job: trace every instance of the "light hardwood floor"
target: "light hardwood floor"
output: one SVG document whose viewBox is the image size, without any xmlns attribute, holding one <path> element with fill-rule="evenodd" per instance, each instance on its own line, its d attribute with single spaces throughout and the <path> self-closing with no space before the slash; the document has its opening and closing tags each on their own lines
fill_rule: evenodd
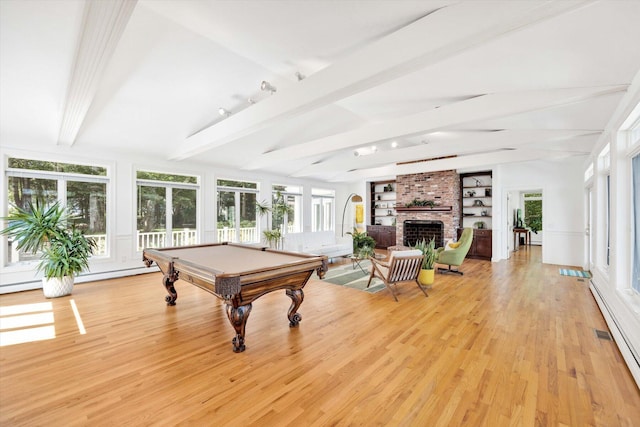
<svg viewBox="0 0 640 427">
<path fill-rule="evenodd" d="M 499 426 L 625 426 L 640 425 L 640 394 L 614 343 L 595 338 L 594 329 L 607 329 L 588 288 L 588 282 L 558 275 L 558 266 L 540 264 L 540 247 L 518 251 L 511 260 L 497 263 L 469 260 L 463 264 L 464 277 L 438 274 L 427 299 L 416 286 L 400 286 L 396 303 L 386 289 L 374 295 L 314 280 L 306 285 L 300 327 L 289 329 L 286 313 L 290 300 L 283 292 L 264 296 L 255 303 L 247 324 L 245 353 L 232 353 L 232 330 L 219 300 L 186 282 L 177 281 L 178 305 L 169 308 L 164 302 L 165 292 L 158 273 L 77 285 L 72 296 L 47 301 L 39 290 L 0 296 L 2 332 L 17 330 L 7 310 L 27 304 L 51 302 L 56 338 L 0 347 L 0 426 L 146 425 L 270 425 Z M 80 335 L 70 301 L 76 305 L 87 332 Z"/>
</svg>

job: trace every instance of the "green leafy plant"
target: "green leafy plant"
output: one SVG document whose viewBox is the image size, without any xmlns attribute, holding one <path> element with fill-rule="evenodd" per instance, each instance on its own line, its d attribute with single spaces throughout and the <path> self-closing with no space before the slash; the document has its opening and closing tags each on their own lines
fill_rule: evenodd
<svg viewBox="0 0 640 427">
<path fill-rule="evenodd" d="M 46 244 L 55 237 L 61 237 L 65 232 L 64 224 L 70 219 L 64 208 L 63 208 L 56 202 L 51 207 L 47 208 L 36 201 L 35 205 L 30 202 L 27 203 L 27 207 L 23 208 L 19 206 L 12 205 L 11 209 L 12 213 L 9 216 L 1 218 L 8 221 L 8 226 L 0 232 L 0 234 L 6 235 L 13 239 L 17 244 L 16 249 L 35 254 L 43 249 Z"/>
<path fill-rule="evenodd" d="M 263 230 L 264 241 L 271 247 L 277 249 L 280 245 L 280 244 L 283 237 L 281 228 L 271 228 L 269 217 L 269 213 L 282 216 L 288 208 L 280 192 L 277 192 L 277 194 L 274 198 L 274 202 L 271 206 L 267 201 L 256 202 L 256 212 L 261 217 L 267 214 L 267 230 Z"/>
<path fill-rule="evenodd" d="M 280 242 L 282 238 L 282 234 L 280 229 L 274 229 L 272 230 L 264 230 L 263 233 L 266 242 L 269 246 L 273 248 L 278 249 Z"/>
<path fill-rule="evenodd" d="M 365 258 L 369 257 L 373 255 L 375 251 L 374 249 L 376 245 L 375 239 L 372 237 L 367 235 L 366 231 L 360 231 L 355 227 L 352 232 L 348 232 L 345 234 L 349 234 L 352 236 L 353 244 L 353 254 L 361 258 Z"/>
<path fill-rule="evenodd" d="M 41 251 L 40 262 L 38 266 L 38 271 L 43 271 L 46 278 L 69 276 L 74 276 L 88 268 L 88 260 L 97 247 L 95 240 L 87 237 L 79 230 L 74 227 L 68 230 L 67 225 L 73 217 L 57 202 L 48 208 L 37 201 L 35 204 L 28 203 L 26 208 L 12 206 L 10 215 L 1 219 L 8 220 L 8 226 L 4 229 L 0 233 L 14 239 L 17 244 L 16 249 L 35 254 Z"/>
<path fill-rule="evenodd" d="M 435 243 L 435 239 L 433 238 L 427 243 L 426 239 L 423 238 L 421 241 L 416 242 L 416 244 L 413 248 L 421 251 L 424 256 L 421 269 L 430 270 L 434 269 L 436 254 Z"/>
<path fill-rule="evenodd" d="M 406 205 L 406 207 L 428 207 L 432 208 L 436 206 L 436 203 L 432 200 L 420 200 L 416 198 L 413 199 L 413 200 Z"/>
<path fill-rule="evenodd" d="M 43 272 L 46 278 L 50 279 L 55 277 L 74 276 L 89 268 L 88 260 L 96 248 L 96 244 L 94 240 L 86 237 L 80 230 L 74 228 L 64 232 L 64 236 L 54 238 L 50 240 L 49 245 L 45 247 L 40 262 L 38 266 L 38 270 Z"/>
</svg>

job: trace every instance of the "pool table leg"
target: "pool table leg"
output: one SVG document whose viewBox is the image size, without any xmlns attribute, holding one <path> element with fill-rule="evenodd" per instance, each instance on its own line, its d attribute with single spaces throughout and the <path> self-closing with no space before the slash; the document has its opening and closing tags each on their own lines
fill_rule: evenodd
<svg viewBox="0 0 640 427">
<path fill-rule="evenodd" d="M 173 272 L 168 272 L 170 273 L 165 274 L 163 278 L 163 284 L 169 294 L 165 298 L 167 305 L 172 306 L 176 305 L 177 293 L 175 289 L 174 284 L 178 279 L 177 274 Z"/>
<path fill-rule="evenodd" d="M 237 353 L 245 351 L 244 339 L 245 341 L 245 329 L 246 323 L 252 308 L 252 303 L 235 308 L 232 304 L 226 303 L 226 309 L 227 315 L 236 332 L 236 335 L 232 341 L 234 347 L 233 351 Z"/>
<path fill-rule="evenodd" d="M 292 290 L 287 288 L 286 293 L 291 299 L 292 303 L 288 311 L 288 318 L 290 321 L 290 327 L 294 327 L 298 325 L 301 320 L 301 315 L 297 311 L 299 307 L 303 301 L 304 297 L 303 291 L 300 289 Z"/>
</svg>

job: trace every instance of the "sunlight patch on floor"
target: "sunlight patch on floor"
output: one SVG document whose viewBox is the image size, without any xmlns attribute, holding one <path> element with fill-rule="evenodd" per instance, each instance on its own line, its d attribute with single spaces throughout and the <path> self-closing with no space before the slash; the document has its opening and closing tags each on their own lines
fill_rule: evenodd
<svg viewBox="0 0 640 427">
<path fill-rule="evenodd" d="M 52 339 L 56 337 L 55 333 L 53 307 L 51 302 L 44 303 L 26 304 L 0 307 L 0 347 L 17 344 Z"/>
<path fill-rule="evenodd" d="M 75 301 L 71 298 L 70 302 L 76 321 L 78 327 L 79 333 L 83 335 L 87 333 L 85 328 L 79 312 L 76 305 Z"/>
</svg>

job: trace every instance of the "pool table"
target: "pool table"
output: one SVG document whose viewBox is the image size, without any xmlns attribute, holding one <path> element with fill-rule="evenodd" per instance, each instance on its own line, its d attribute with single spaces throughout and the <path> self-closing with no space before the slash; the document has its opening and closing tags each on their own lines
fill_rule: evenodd
<svg viewBox="0 0 640 427">
<path fill-rule="evenodd" d="M 245 351 L 245 326 L 252 307 L 252 303 L 261 296 L 277 290 L 284 290 L 292 301 L 288 314 L 290 327 L 297 327 L 302 317 L 297 311 L 304 298 L 303 289 L 314 270 L 321 279 L 327 270 L 327 257 L 298 253 L 278 251 L 267 248 L 225 242 L 221 243 L 154 249 L 144 249 L 143 254 L 143 261 L 148 268 L 155 262 L 163 273 L 163 283 L 169 295 L 164 298 L 168 305 L 175 306 L 177 295 L 174 284 L 179 278 L 213 294 L 225 302 L 227 316 L 236 333 L 232 341 L 234 353 Z"/>
</svg>

